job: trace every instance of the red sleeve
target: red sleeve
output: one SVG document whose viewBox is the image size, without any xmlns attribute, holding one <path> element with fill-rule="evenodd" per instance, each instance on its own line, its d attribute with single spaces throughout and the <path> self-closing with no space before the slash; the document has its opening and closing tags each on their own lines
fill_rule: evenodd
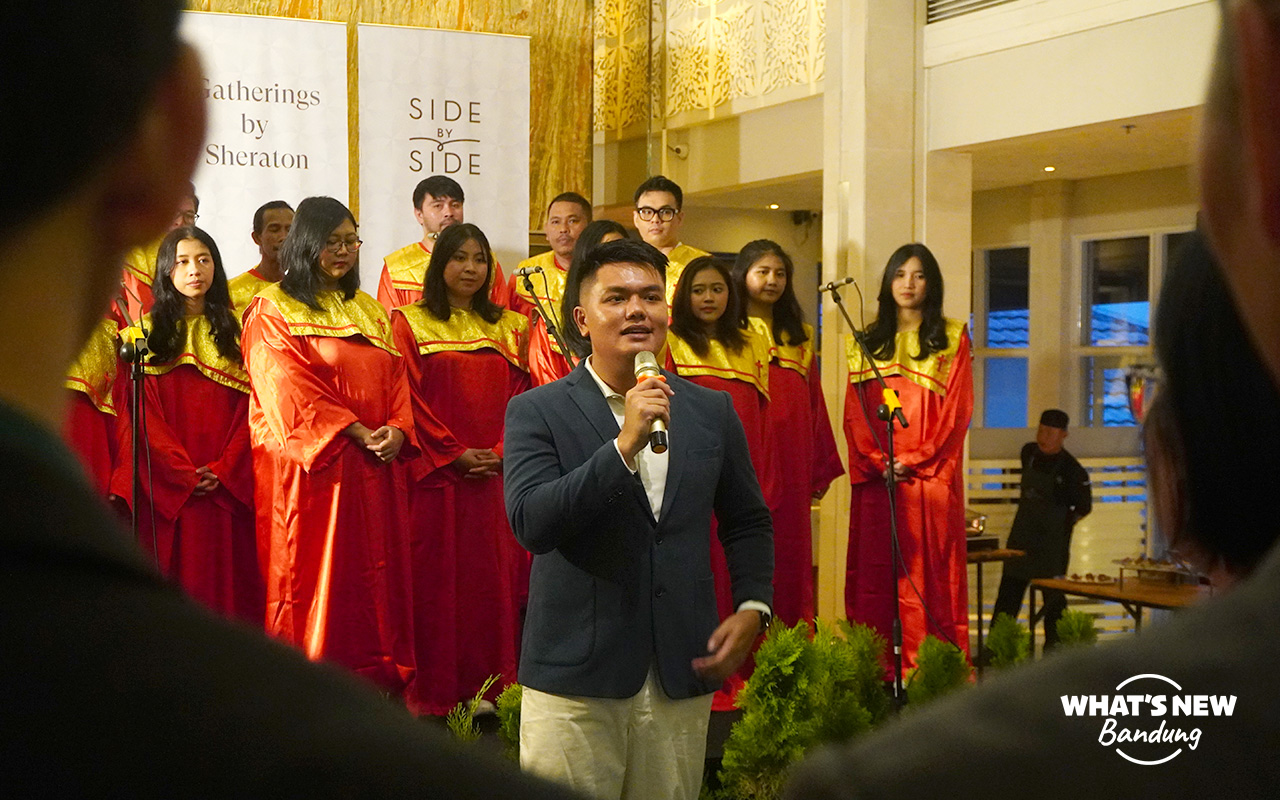
<svg viewBox="0 0 1280 800">
<path fill-rule="evenodd" d="M 855 484 L 881 480 L 886 464 L 876 433 L 868 424 L 867 413 L 874 419 L 876 405 L 866 403 L 866 414 L 859 398 L 864 397 L 865 383 L 850 383 L 847 387 L 843 421 L 846 439 L 851 483 Z"/>
<path fill-rule="evenodd" d="M 349 441 L 341 432 L 359 419 L 325 383 L 318 378 L 302 340 L 290 333 L 285 322 L 271 304 L 259 298 L 250 308 L 242 337 L 242 350 L 261 414 L 251 419 L 251 432 L 258 441 L 269 441 L 285 457 L 299 464 L 308 472 L 329 463 Z"/>
<path fill-rule="evenodd" d="M 415 481 L 420 480 L 436 470 L 449 465 L 466 450 L 465 446 L 458 442 L 451 432 L 434 414 L 424 401 L 420 388 L 422 384 L 422 364 L 416 341 L 410 326 L 401 312 L 392 313 L 392 330 L 396 347 L 403 355 L 406 387 L 409 395 L 411 414 L 420 456 L 411 462 L 412 477 Z"/>
<path fill-rule="evenodd" d="M 254 509 L 254 480 L 252 465 L 248 419 L 249 395 L 239 393 L 232 426 L 228 432 L 226 443 L 218 460 L 208 465 L 212 472 L 218 476 L 220 485 L 226 489 L 234 499 L 249 509 Z"/>
<path fill-rule="evenodd" d="M 505 308 L 508 307 L 509 297 L 509 291 L 508 282 L 501 265 L 495 257 L 493 265 L 493 274 L 491 279 L 490 296 L 493 302 Z"/>
<path fill-rule="evenodd" d="M 931 476 L 949 482 L 962 456 L 964 438 L 967 433 L 973 410 L 973 385 L 970 342 L 966 326 L 962 331 L 958 349 L 948 374 L 945 399 L 937 424 L 927 439 L 922 440 L 917 450 L 899 456 L 900 463 L 927 477 Z"/>
<path fill-rule="evenodd" d="M 532 321 L 534 314 L 533 305 L 520 295 L 518 291 L 519 284 L 523 280 L 520 276 L 513 274 L 509 279 L 507 286 L 507 308 L 528 318 Z"/>
<path fill-rule="evenodd" d="M 153 499 L 156 513 L 168 520 L 174 520 L 198 483 L 194 465 L 165 417 L 157 386 L 157 380 L 163 380 L 166 376 L 146 376 L 143 382 L 144 432 L 149 448 L 140 455 L 139 471 L 141 476 L 142 491 Z M 111 493 L 119 496 L 132 506 L 133 502 L 132 461 L 131 456 L 120 460 L 112 476 Z M 132 453 L 131 409 L 126 406 L 118 411 L 121 452 Z"/>
<path fill-rule="evenodd" d="M 519 394 L 531 388 L 531 377 L 529 373 L 512 365 L 509 369 L 509 377 L 507 401 Z M 493 448 L 494 452 L 501 457 L 504 452 L 504 445 L 505 431 Z"/>
<path fill-rule="evenodd" d="M 844 474 L 845 470 L 840 459 L 829 417 L 821 384 L 821 377 L 815 360 L 811 365 L 808 378 L 810 401 L 813 417 L 813 426 L 812 437 L 813 445 L 812 480 L 811 491 L 815 493 L 825 490 L 833 480 Z"/>
</svg>

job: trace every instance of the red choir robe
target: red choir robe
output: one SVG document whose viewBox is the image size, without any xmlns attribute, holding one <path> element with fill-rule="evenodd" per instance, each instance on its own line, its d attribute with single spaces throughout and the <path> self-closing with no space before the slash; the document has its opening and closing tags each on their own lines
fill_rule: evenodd
<svg viewBox="0 0 1280 800">
<path fill-rule="evenodd" d="M 571 367 L 547 329 L 534 302 L 535 295 L 544 311 L 550 313 L 562 338 L 564 334 L 564 326 L 573 324 L 571 319 L 561 319 L 561 303 L 563 299 L 568 267 L 560 263 L 552 250 L 518 263 L 518 268 L 542 267 L 543 272 L 527 276 L 533 287 L 532 295 L 525 286 L 525 278 L 514 274 L 510 279 L 508 308 L 526 317 L 530 325 L 528 352 L 528 362 L 532 385 L 539 386 L 566 376 L 571 372 Z"/>
<path fill-rule="evenodd" d="M 524 354 L 528 320 L 508 310 L 496 323 L 488 323 L 471 310 L 452 309 L 449 321 L 441 321 L 419 304 L 396 309 L 392 323 L 396 345 L 405 356 L 423 456 L 412 463 L 411 537 L 418 674 L 412 690 L 413 701 L 424 714 L 445 715 L 460 701 L 472 697 L 491 674 L 502 676 L 490 693 L 490 701 L 517 677 L 521 608 L 527 596 L 529 556 L 517 542 L 506 519 L 501 477 L 466 479 L 450 465 L 466 448 L 491 449 L 501 456 L 505 410 L 510 397 L 530 387 Z"/>
<path fill-rule="evenodd" d="M 904 669 L 914 665 L 916 653 L 926 634 L 949 637 L 968 653 L 968 602 L 962 458 L 963 444 L 972 413 L 973 399 L 970 340 L 964 323 L 946 319 L 948 349 L 921 362 L 912 357 L 920 351 L 917 331 L 898 333 L 892 358 L 876 362 L 890 388 L 898 393 L 909 428 L 894 427 L 897 459 L 913 471 L 898 487 L 897 500 L 899 541 L 906 572 L 898 577 L 899 606 L 902 620 Z M 862 354 L 850 336 L 848 347 L 850 382 L 844 413 L 852 486 L 846 585 L 846 612 L 849 620 L 871 625 L 889 640 L 892 628 L 893 599 L 892 568 L 888 499 L 884 483 L 886 431 L 875 415 L 883 394 Z M 928 621 L 930 614 L 941 630 Z"/>
<path fill-rule="evenodd" d="M 252 299 L 264 289 L 274 283 L 261 275 L 256 266 L 228 281 L 228 288 L 233 308 L 237 318 L 242 320 Z"/>
<path fill-rule="evenodd" d="M 249 382 L 242 365 L 224 358 L 216 349 L 209 321 L 204 315 L 185 318 L 186 340 L 175 360 L 143 366 L 143 430 L 146 446 L 139 459 L 142 497 L 134 499 L 132 458 L 120 458 L 113 475 L 110 491 L 131 506 L 138 501 L 138 535 L 142 548 L 156 557 L 161 570 L 198 601 L 215 610 L 260 626 L 263 612 L 263 583 L 258 564 L 253 509 L 253 482 L 247 418 Z M 119 437 L 122 454 L 132 450 L 132 410 L 125 403 L 119 417 Z M 193 493 L 199 479 L 195 469 L 207 465 L 220 481 L 217 489 L 200 497 Z M 150 318 L 144 317 L 144 329 L 151 329 Z"/>
<path fill-rule="evenodd" d="M 432 250 L 423 242 L 416 242 L 398 249 L 385 257 L 377 291 L 377 299 L 389 313 L 399 307 L 414 304 L 422 299 L 422 290 Z M 507 302 L 508 288 L 502 268 L 495 258 L 489 296 L 495 303 L 505 306 Z"/>
<path fill-rule="evenodd" d="M 156 275 L 157 257 L 160 239 L 150 245 L 132 249 L 126 256 L 123 264 L 122 283 L 124 290 L 124 310 L 128 316 L 128 321 L 135 322 L 151 310 L 154 300 L 151 287 Z"/>
<path fill-rule="evenodd" d="M 707 355 L 698 355 L 687 342 L 673 333 L 669 333 L 666 365 L 668 369 L 698 385 L 728 393 L 743 427 L 753 467 L 763 487 L 772 464 L 764 434 L 764 416 L 769 400 L 768 374 L 770 357 L 768 344 L 756 331 L 746 330 L 747 344 L 737 353 L 730 351 L 718 340 L 711 340 Z M 713 518 L 710 539 L 710 554 L 719 614 L 722 620 L 736 612 L 728 567 Z M 753 662 L 749 659 L 726 683 L 713 699 L 713 710 L 733 710 L 737 692 L 752 672 Z"/>
<path fill-rule="evenodd" d="M 830 423 L 815 356 L 815 340 L 812 326 L 803 326 L 808 338 L 801 345 L 786 345 L 774 339 L 770 323 L 760 318 L 750 317 L 750 327 L 768 343 L 770 355 L 769 380 L 770 401 L 764 416 L 765 441 L 774 463 L 760 481 L 773 516 L 775 549 L 774 616 L 788 626 L 802 619 L 813 620 L 815 612 L 811 509 L 815 493 L 826 489 L 833 480 L 844 473 Z"/>
<path fill-rule="evenodd" d="M 118 321 L 108 316 L 99 322 L 78 357 L 68 370 L 65 381 L 70 397 L 63 427 L 63 438 L 80 461 L 93 488 L 104 498 L 108 495 L 117 452 L 117 416 L 127 380 L 118 381 L 119 370 L 117 350 Z"/>
<path fill-rule="evenodd" d="M 313 310 L 275 286 L 266 287 L 250 304 L 241 341 L 252 386 L 249 415 L 255 485 L 259 555 L 266 578 L 266 631 L 302 649 L 309 659 L 334 661 L 399 695 L 414 676 L 406 462 L 418 454 L 404 360 L 392 344 L 388 316 L 375 299 L 361 291 L 347 301 L 335 290 L 317 296 L 325 311 Z M 407 436 L 396 463 L 386 464 L 341 431 L 357 421 L 374 430 L 386 424 L 401 429 Z"/>
</svg>

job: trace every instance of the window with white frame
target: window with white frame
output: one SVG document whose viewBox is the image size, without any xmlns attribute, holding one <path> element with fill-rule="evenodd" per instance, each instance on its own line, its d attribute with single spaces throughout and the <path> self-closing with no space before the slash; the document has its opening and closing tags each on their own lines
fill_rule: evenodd
<svg viewBox="0 0 1280 800">
<path fill-rule="evenodd" d="M 975 254 L 974 296 L 977 301 L 971 326 L 973 330 L 975 380 L 980 390 L 976 392 L 975 425 L 986 428 L 1024 428 L 1027 424 L 1030 305 L 1029 300 L 1029 249 L 1026 245 L 983 250 Z"/>
</svg>

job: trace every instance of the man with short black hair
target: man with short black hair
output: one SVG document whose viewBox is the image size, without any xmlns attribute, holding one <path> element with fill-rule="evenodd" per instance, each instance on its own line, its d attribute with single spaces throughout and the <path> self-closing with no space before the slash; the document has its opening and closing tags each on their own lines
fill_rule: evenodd
<svg viewBox="0 0 1280 800">
<path fill-rule="evenodd" d="M 377 299 L 389 312 L 395 308 L 418 302 L 422 297 L 422 290 L 434 243 L 442 231 L 449 226 L 465 222 L 464 214 L 465 194 L 460 184 L 449 176 L 433 175 L 419 182 L 413 192 L 414 217 L 424 233 L 422 239 L 399 249 L 385 257 L 377 292 Z M 505 306 L 507 290 L 502 268 L 495 257 L 490 295 L 494 302 Z"/>
<path fill-rule="evenodd" d="M 696 257 L 710 255 L 705 251 L 683 244 L 680 240 L 680 232 L 683 222 L 683 193 L 680 186 L 663 175 L 657 175 L 649 178 L 637 187 L 634 197 L 633 221 L 640 233 L 643 240 L 659 250 L 668 258 L 666 277 L 666 294 L 668 305 L 672 301 L 677 284 L 685 266 Z"/>
<path fill-rule="evenodd" d="M 1014 618 L 1018 617 L 1030 579 L 1062 576 L 1068 568 L 1072 530 L 1076 522 L 1089 514 L 1092 507 L 1091 485 L 1088 473 L 1063 445 L 1068 433 L 1069 416 L 1059 408 L 1042 412 L 1035 441 L 1024 444 L 1020 456 L 1022 467 L 1018 508 L 1007 542 L 1007 548 L 1025 551 L 1025 556 L 1005 562 L 992 618 L 1004 614 Z M 1057 623 L 1066 608 L 1066 596 L 1061 591 L 1045 589 L 1044 595 L 1045 650 L 1051 649 L 1058 644 Z"/>
<path fill-rule="evenodd" d="M 260 260 L 256 266 L 229 280 L 228 287 L 232 304 L 238 316 L 243 316 L 250 301 L 266 287 L 281 280 L 283 273 L 279 258 L 279 251 L 291 228 L 294 214 L 293 208 L 284 200 L 272 200 L 259 207 L 254 214 L 252 237 L 259 250 Z"/>
<path fill-rule="evenodd" d="M 0 738 L 0 786 L 5 796 L 171 798 L 204 797 L 564 797 L 563 791 L 520 775 L 497 759 L 454 745 L 350 676 L 199 608 L 165 580 L 88 484 L 72 456 L 55 435 L 66 406 L 64 374 L 119 285 L 122 254 L 153 240 L 171 224 L 204 142 L 204 83 L 194 50 L 178 42 L 179 0 L 116 0 L 108 4 L 67 0 L 8 0 L 0 33 L 0 107 L 22 110 L 0 122 L 0 213 L 5 221 L 5 256 L 0 270 L 0 429 L 0 657 L 0 683 L 5 691 Z"/>
<path fill-rule="evenodd" d="M 638 378 L 636 354 L 662 350 L 667 332 L 662 253 L 642 242 L 620 240 L 594 246 L 580 265 L 573 322 L 592 350 L 569 376 L 512 398 L 506 414 L 504 472 L 507 513 L 518 541 L 534 554 L 519 675 L 522 686 L 521 763 L 528 771 L 563 782 L 597 798 L 694 800 L 699 796 L 712 694 L 740 664 L 771 615 L 773 557 L 772 524 L 747 452 L 745 436 L 728 395 L 702 388 L 671 373 Z M 711 520 L 713 512 L 731 576 L 736 613 L 719 621 L 710 563 Z M 670 427 L 670 450 L 650 449 L 650 428 L 659 419 Z"/>
<path fill-rule="evenodd" d="M 556 196 L 548 206 L 544 228 L 550 250 L 520 262 L 510 281 L 510 309 L 526 315 L 531 320 L 528 359 L 533 386 L 538 386 L 568 375 L 570 368 L 557 343 L 553 341 L 534 303 L 535 295 L 544 313 L 549 313 L 563 336 L 563 327 L 571 321 L 559 319 L 565 282 L 575 245 L 582 231 L 592 219 L 592 207 L 585 198 L 574 192 L 565 192 Z M 525 278 L 518 274 L 519 269 L 540 268 L 540 272 L 528 276 L 528 282 L 533 288 L 532 295 L 527 288 Z"/>
</svg>

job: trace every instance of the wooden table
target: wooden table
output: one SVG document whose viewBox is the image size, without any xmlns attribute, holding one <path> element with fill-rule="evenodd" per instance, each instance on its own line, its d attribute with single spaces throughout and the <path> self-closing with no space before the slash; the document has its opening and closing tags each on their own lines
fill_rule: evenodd
<svg viewBox="0 0 1280 800">
<path fill-rule="evenodd" d="M 1146 608 L 1170 610 L 1186 607 L 1212 595 L 1210 587 L 1193 584 L 1176 584 L 1148 582 L 1130 579 L 1124 582 L 1100 583 L 1055 578 L 1051 579 L 1034 579 L 1030 582 L 1029 603 L 1030 627 L 1032 632 L 1031 653 L 1034 657 L 1034 627 L 1043 616 L 1043 609 L 1036 611 L 1036 591 L 1055 590 L 1083 597 L 1119 603 L 1135 621 L 1135 630 L 1140 632 L 1142 623 L 1142 610 Z"/>
<path fill-rule="evenodd" d="M 977 589 L 977 652 L 979 656 L 983 651 L 984 636 L 983 631 L 983 576 L 985 564 L 992 562 L 1002 562 L 1025 555 L 1025 551 L 1015 549 L 1002 548 L 986 550 L 972 551 L 967 553 L 967 563 L 976 565 Z M 977 667 L 980 678 L 984 669 L 980 660 Z"/>
</svg>

